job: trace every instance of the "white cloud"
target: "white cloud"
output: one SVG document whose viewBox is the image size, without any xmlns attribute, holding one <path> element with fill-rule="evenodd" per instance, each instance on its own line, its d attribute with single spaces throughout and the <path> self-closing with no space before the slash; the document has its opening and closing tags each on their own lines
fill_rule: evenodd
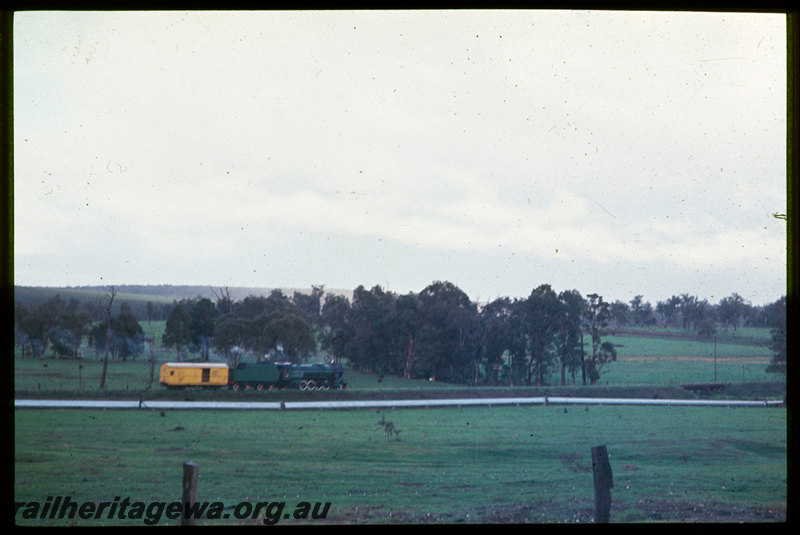
<svg viewBox="0 0 800 535">
<path fill-rule="evenodd" d="M 229 257 L 245 265 L 280 247 L 298 276 L 338 287 L 326 274 L 353 272 L 351 265 L 313 272 L 302 259 L 332 242 L 349 251 L 349 261 L 383 271 L 377 259 L 401 250 L 444 278 L 468 257 L 481 281 L 514 277 L 518 287 L 528 287 L 528 265 L 546 265 L 554 279 L 572 272 L 561 263 L 585 267 L 625 264 L 633 271 L 663 265 L 693 281 L 702 270 L 726 267 L 755 271 L 764 258 L 786 262 L 778 250 L 786 232 L 764 220 L 785 205 L 784 175 L 785 35 L 782 16 L 716 13 L 519 12 L 407 12 L 21 13 L 15 18 L 16 88 L 16 253 L 32 260 L 16 272 L 19 281 L 46 281 L 47 267 L 36 267 L 57 244 L 79 243 L 83 256 L 93 250 L 86 236 L 98 236 L 100 248 L 134 251 L 154 276 L 180 277 L 180 267 L 189 264 L 192 278 L 219 278 Z M 221 257 L 201 270 L 190 259 L 211 248 Z M 271 259 L 260 274 L 281 277 L 284 269 Z"/>
</svg>

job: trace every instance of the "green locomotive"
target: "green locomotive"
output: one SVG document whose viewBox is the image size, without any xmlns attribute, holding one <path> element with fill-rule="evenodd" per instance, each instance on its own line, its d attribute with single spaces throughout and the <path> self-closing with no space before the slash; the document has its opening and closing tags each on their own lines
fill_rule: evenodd
<svg viewBox="0 0 800 535">
<path fill-rule="evenodd" d="M 301 390 L 316 390 L 343 389 L 347 384 L 342 380 L 343 368 L 338 365 L 306 364 L 302 365 L 294 365 L 287 363 L 264 363 L 242 363 L 230 370 L 229 384 L 233 390 L 253 388 L 260 390 L 267 388 L 297 388 Z"/>
</svg>

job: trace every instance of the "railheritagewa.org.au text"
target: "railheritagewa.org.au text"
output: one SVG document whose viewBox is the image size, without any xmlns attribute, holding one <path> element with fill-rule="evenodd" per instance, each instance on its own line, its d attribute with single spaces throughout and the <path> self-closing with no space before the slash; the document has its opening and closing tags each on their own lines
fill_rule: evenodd
<svg viewBox="0 0 800 535">
<path fill-rule="evenodd" d="M 231 506 L 226 506 L 220 501 L 187 503 L 178 501 L 168 502 L 143 502 L 117 496 L 111 501 L 73 501 L 70 496 L 48 496 L 45 501 L 15 502 L 15 520 L 70 520 L 131 520 L 140 521 L 146 525 L 155 525 L 164 520 L 202 519 L 215 520 L 257 520 L 266 525 L 273 525 L 283 520 L 322 520 L 326 518 L 330 509 L 331 502 L 308 502 L 302 501 L 290 506 L 285 501 L 241 502 Z"/>
</svg>

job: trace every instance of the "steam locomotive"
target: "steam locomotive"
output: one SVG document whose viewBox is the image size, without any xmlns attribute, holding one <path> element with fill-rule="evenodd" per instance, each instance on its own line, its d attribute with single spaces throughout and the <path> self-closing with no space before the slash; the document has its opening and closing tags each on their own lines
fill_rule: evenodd
<svg viewBox="0 0 800 535">
<path fill-rule="evenodd" d="M 160 383 L 168 388 L 182 388 L 197 387 L 240 390 L 254 389 L 259 391 L 267 389 L 282 388 L 313 390 L 343 389 L 347 384 L 343 379 L 343 368 L 339 365 L 275 363 L 264 362 L 254 363 L 241 363 L 233 368 L 223 363 L 201 362 L 167 362 L 160 367 Z"/>
</svg>

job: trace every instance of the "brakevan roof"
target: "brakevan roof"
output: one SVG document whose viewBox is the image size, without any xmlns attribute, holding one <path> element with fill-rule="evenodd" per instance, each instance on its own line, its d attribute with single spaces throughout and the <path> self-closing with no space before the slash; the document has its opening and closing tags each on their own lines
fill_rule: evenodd
<svg viewBox="0 0 800 535">
<path fill-rule="evenodd" d="M 228 368 L 228 365 L 224 363 L 208 362 L 203 363 L 193 362 L 169 362 L 162 365 L 166 366 L 180 368 Z"/>
</svg>

